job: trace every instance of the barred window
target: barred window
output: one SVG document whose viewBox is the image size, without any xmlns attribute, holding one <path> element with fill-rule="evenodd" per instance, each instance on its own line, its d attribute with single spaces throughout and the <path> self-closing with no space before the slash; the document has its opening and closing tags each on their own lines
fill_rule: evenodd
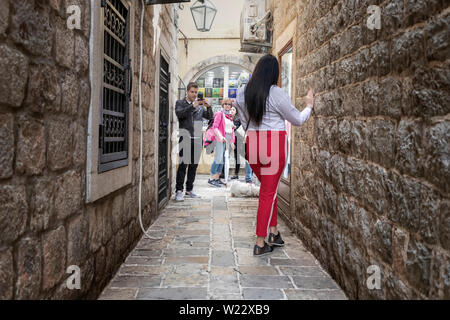
<svg viewBox="0 0 450 320">
<path fill-rule="evenodd" d="M 128 3 L 122 0 L 102 0 L 103 22 L 103 73 L 102 96 L 100 112 L 99 137 L 99 152 L 98 173 L 103 172 L 128 165 L 129 121 L 129 105 L 131 97 L 132 81 L 132 74 L 130 55 L 130 9 Z"/>
</svg>

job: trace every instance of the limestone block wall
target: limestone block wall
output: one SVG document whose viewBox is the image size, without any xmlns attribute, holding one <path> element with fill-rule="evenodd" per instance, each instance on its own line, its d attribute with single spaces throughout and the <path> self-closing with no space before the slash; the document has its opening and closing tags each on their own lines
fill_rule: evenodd
<svg viewBox="0 0 450 320">
<path fill-rule="evenodd" d="M 55 299 L 96 298 L 142 235 L 138 221 L 138 189 L 139 121 L 137 91 L 139 64 L 139 30 L 141 1 L 135 1 L 135 50 L 133 86 L 134 104 L 133 153 L 130 157 L 133 174 L 132 183 L 92 203 L 85 203 L 86 185 L 87 129 L 90 104 L 89 51 L 91 13 L 89 0 L 33 0 L 17 1 L 7 0 L 0 3 L 0 67 L 2 71 L 0 89 L 0 299 Z M 154 145 L 154 83 L 156 75 L 153 48 L 152 8 L 147 8 L 145 16 L 144 51 L 143 104 L 144 119 L 143 216 L 145 225 L 149 226 L 157 217 L 154 171 L 155 158 Z M 81 29 L 69 30 L 66 25 L 66 7 L 76 4 L 82 9 Z M 81 290 L 70 290 L 66 287 L 67 269 L 72 264 L 81 268 Z M 162 15 L 169 15 L 167 21 L 172 22 L 172 5 L 169 10 L 163 10 Z M 172 42 L 176 47 L 176 35 Z"/>
<path fill-rule="evenodd" d="M 297 151 L 293 155 L 293 193 L 291 214 L 287 218 L 308 247 L 351 298 L 413 298 L 450 299 L 450 212 L 449 208 L 450 174 L 449 163 L 450 111 L 450 9 L 448 1 L 434 0 L 345 0 L 305 1 L 273 1 L 276 37 L 292 19 L 297 16 L 297 28 L 294 43 L 296 70 L 296 105 L 300 110 L 305 107 L 304 98 L 310 85 L 316 90 L 317 100 L 315 113 L 305 126 L 295 129 L 294 142 Z M 369 290 L 366 283 L 368 277 L 367 268 L 372 265 L 379 266 L 381 273 L 381 290 Z M 369 30 L 367 24 L 369 4 L 381 7 L 381 30 Z"/>
</svg>

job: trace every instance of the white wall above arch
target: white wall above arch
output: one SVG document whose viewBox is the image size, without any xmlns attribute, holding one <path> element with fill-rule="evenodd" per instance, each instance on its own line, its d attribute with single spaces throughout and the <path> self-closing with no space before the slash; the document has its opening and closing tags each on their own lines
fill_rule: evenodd
<svg viewBox="0 0 450 320">
<path fill-rule="evenodd" d="M 226 65 L 234 65 L 242 68 L 246 70 L 251 73 L 253 72 L 255 65 L 254 63 L 250 62 L 247 56 L 243 57 L 237 56 L 224 55 L 216 56 L 204 60 L 197 64 L 191 69 L 187 73 L 182 80 L 186 86 L 190 81 L 199 77 L 202 73 L 218 66 Z"/>
</svg>

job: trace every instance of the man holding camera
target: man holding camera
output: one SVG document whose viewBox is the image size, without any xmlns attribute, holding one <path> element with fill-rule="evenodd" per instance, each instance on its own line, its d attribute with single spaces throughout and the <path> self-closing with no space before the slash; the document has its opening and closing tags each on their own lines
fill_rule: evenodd
<svg viewBox="0 0 450 320">
<path fill-rule="evenodd" d="M 180 145 L 180 163 L 177 171 L 176 184 L 176 192 L 175 201 L 184 201 L 183 192 L 183 187 L 187 168 L 186 197 L 191 198 L 201 198 L 193 192 L 193 185 L 195 178 L 196 172 L 201 155 L 203 146 L 202 129 L 202 122 L 203 118 L 209 120 L 213 118 L 213 112 L 211 106 L 203 98 L 203 94 L 198 94 L 198 85 L 192 82 L 187 85 L 186 99 L 176 101 L 175 112 L 179 121 L 180 137 L 179 141 Z M 186 149 L 190 149 L 190 157 L 188 152 L 182 152 Z M 190 139 L 190 141 L 184 141 L 184 139 Z"/>
</svg>

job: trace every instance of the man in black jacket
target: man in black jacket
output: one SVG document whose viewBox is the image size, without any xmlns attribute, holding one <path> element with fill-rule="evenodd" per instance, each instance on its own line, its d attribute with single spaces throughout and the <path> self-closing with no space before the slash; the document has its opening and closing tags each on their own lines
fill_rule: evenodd
<svg viewBox="0 0 450 320">
<path fill-rule="evenodd" d="M 198 87 L 196 83 L 190 82 L 187 87 L 186 98 L 176 102 L 175 112 L 179 121 L 179 126 L 180 136 L 179 140 L 180 146 L 180 163 L 177 171 L 176 184 L 176 201 L 183 201 L 183 187 L 186 175 L 186 169 L 188 168 L 186 187 L 186 197 L 193 198 L 199 198 L 199 196 L 192 192 L 197 168 L 201 155 L 203 146 L 202 127 L 202 118 L 209 120 L 213 118 L 213 112 L 211 107 L 206 100 L 197 99 Z M 191 141 L 184 141 L 188 139 Z M 185 150 L 188 152 L 183 152 Z"/>
</svg>

